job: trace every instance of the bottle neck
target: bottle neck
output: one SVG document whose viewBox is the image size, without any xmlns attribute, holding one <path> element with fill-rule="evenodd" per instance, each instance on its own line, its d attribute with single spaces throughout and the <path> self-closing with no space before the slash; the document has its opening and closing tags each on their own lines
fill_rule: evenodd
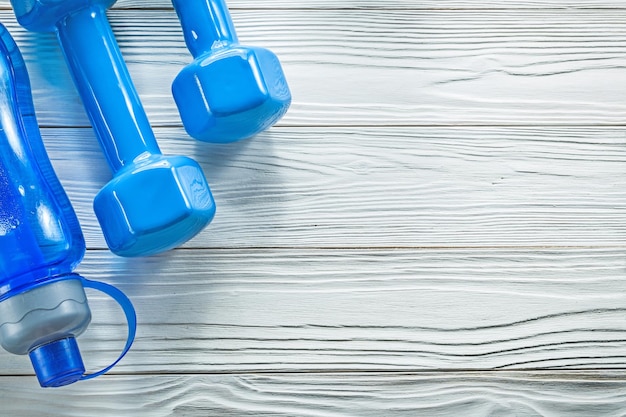
<svg viewBox="0 0 626 417">
<path fill-rule="evenodd" d="M 30 359 L 41 387 L 59 387 L 71 384 L 80 380 L 83 376 L 85 372 L 85 367 L 76 341 L 74 337 L 69 335 L 56 340 L 52 341 L 36 348 L 29 353 Z"/>
</svg>

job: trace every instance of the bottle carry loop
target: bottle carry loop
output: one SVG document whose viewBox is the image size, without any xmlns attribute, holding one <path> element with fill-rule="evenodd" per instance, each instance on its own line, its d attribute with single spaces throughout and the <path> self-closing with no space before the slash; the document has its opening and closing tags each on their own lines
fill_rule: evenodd
<svg viewBox="0 0 626 417">
<path fill-rule="evenodd" d="M 136 313 L 132 303 L 128 297 L 121 291 L 112 285 L 97 281 L 93 281 L 80 277 L 83 287 L 97 290 L 111 297 L 120 305 L 126 317 L 128 328 L 128 334 L 126 344 L 123 350 L 117 359 L 110 365 L 94 373 L 84 374 L 79 380 L 89 380 L 104 374 L 114 367 L 126 354 L 132 345 L 135 338 L 137 324 Z"/>
</svg>

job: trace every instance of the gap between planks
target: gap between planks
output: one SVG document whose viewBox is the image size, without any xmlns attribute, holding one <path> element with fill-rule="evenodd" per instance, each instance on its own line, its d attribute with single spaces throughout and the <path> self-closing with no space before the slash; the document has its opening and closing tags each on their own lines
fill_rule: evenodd
<svg viewBox="0 0 626 417">
<path fill-rule="evenodd" d="M 596 381 L 605 380 L 626 381 L 626 377 L 623 372 L 626 367 L 610 368 L 587 368 L 547 369 L 543 368 L 507 369 L 492 369 L 488 368 L 482 369 L 440 369 L 432 370 L 414 369 L 395 370 L 383 369 L 338 369 L 282 370 L 274 370 L 192 371 L 176 371 L 172 370 L 158 371 L 137 371 L 133 372 L 112 370 L 105 374 L 109 377 L 115 377 L 186 376 L 232 376 L 255 375 L 266 377 L 295 376 L 304 376 L 308 375 L 333 377 L 338 376 L 365 377 L 371 376 L 394 377 L 427 377 L 450 376 L 485 377 L 526 377 L 530 374 L 537 378 L 554 378 L 574 380 L 581 379 Z M 0 374 L 0 380 L 7 378 L 35 378 L 35 373 L 17 372 L 17 373 Z"/>
</svg>

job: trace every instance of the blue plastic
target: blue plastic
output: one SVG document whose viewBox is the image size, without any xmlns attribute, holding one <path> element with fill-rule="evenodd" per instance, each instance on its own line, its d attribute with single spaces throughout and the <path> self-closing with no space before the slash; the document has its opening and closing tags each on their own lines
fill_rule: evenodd
<svg viewBox="0 0 626 417">
<path fill-rule="evenodd" d="M 68 385 L 73 383 L 79 381 L 85 372 L 85 367 L 75 338 L 70 336 L 66 338 L 53 341 L 37 348 L 31 351 L 29 355 L 39 382 L 42 387 L 58 387 Z"/>
<path fill-rule="evenodd" d="M 115 300 L 120 306 L 124 312 L 128 327 L 126 343 L 121 353 L 116 360 L 106 367 L 96 372 L 85 374 L 81 376 L 80 380 L 86 380 L 94 378 L 104 374 L 113 368 L 128 352 L 132 346 L 136 335 L 137 321 L 136 312 L 129 298 L 119 289 L 111 285 L 102 282 L 87 280 L 81 277 L 83 287 L 87 288 L 91 288 L 106 294 Z"/>
<path fill-rule="evenodd" d="M 224 0 L 171 0 L 181 22 L 186 43 L 195 60 L 181 71 L 172 84 L 172 92 L 187 132 L 195 139 L 212 142 L 232 142 L 250 137 L 274 125 L 287 111 L 291 102 L 291 94 L 280 63 L 275 54 L 264 48 L 243 46 L 239 44 L 233 23 Z"/>
<path fill-rule="evenodd" d="M 162 155 L 105 14 L 106 8 L 115 1 L 77 0 L 11 0 L 18 22 L 27 29 L 39 31 L 55 31 L 75 83 L 102 149 L 115 177 L 100 191 L 94 200 L 94 209 L 109 247 L 114 253 L 123 256 L 142 256 L 155 254 L 175 247 L 194 237 L 211 221 L 215 213 L 215 205 L 202 169 L 194 160 L 184 157 Z"/>
<path fill-rule="evenodd" d="M 0 25 L 0 303 L 8 302 L 13 298 L 46 288 L 60 282 L 79 280 L 83 287 L 90 287 L 106 293 L 117 300 L 122 307 L 129 323 L 128 340 L 121 356 L 110 366 L 94 374 L 86 374 L 74 334 L 51 334 L 46 343 L 33 347 L 29 354 L 40 383 L 43 387 L 68 385 L 81 379 L 88 379 L 106 372 L 124 356 L 132 344 L 136 329 L 136 316 L 130 300 L 119 290 L 107 284 L 86 280 L 72 272 L 85 254 L 85 242 L 75 213 L 51 165 L 40 135 L 33 107 L 28 76 L 23 59 L 14 41 L 4 26 Z M 41 334 L 52 330 L 43 325 L 36 330 Z M 24 337 L 29 338 L 29 332 L 25 332 Z M 89 315 L 83 323 L 88 324 Z M 28 316 L 28 309 L 22 316 Z M 44 314 L 54 314 L 52 310 Z M 21 306 L 22 300 L 15 304 Z"/>
<path fill-rule="evenodd" d="M 57 339 L 34 348 L 29 352 L 29 356 L 39 382 L 42 387 L 61 387 L 82 380 L 87 380 L 95 378 L 108 372 L 126 355 L 132 346 L 136 335 L 137 321 L 136 313 L 131 301 L 123 292 L 111 285 L 102 282 L 88 280 L 78 275 L 72 274 L 66 278 L 79 280 L 84 288 L 91 288 L 104 293 L 114 299 L 121 307 L 125 315 L 128 326 L 128 332 L 125 346 L 117 359 L 104 368 L 95 372 L 86 373 L 82 358 L 75 337 L 70 334 L 63 338 Z"/>
<path fill-rule="evenodd" d="M 79 263 L 84 255 L 85 243 L 76 215 L 52 167 L 42 142 L 33 107 L 27 70 L 17 46 L 4 26 L 0 25 L 0 229 L 0 300 L 31 287 L 35 283 L 47 282 L 51 277 L 69 274 Z"/>
</svg>

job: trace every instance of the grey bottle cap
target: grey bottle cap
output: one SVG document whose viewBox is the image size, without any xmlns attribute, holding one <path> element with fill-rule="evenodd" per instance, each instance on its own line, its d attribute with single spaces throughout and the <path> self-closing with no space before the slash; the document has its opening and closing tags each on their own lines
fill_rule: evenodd
<svg viewBox="0 0 626 417">
<path fill-rule="evenodd" d="M 67 279 L 46 284 L 8 298 L 0 303 L 0 345 L 9 352 L 16 354 L 27 354 L 34 349 L 45 344 L 68 337 L 76 337 L 85 331 L 91 319 L 91 314 L 84 289 L 79 279 Z"/>
</svg>

